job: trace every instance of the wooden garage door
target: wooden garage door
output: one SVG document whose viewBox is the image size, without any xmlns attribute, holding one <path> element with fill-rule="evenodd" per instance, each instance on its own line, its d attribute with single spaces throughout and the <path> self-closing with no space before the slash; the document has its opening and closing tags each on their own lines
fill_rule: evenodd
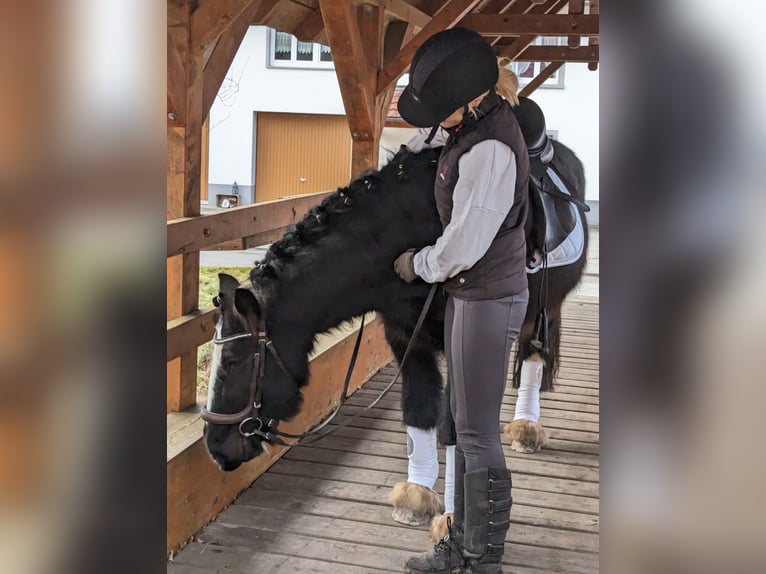
<svg viewBox="0 0 766 574">
<path fill-rule="evenodd" d="M 281 197 L 333 190 L 349 183 L 351 160 L 351 138 L 345 116 L 317 115 L 258 112 L 256 119 L 255 170 L 256 174 L 255 201 L 260 202 L 277 199 Z"/>
</svg>

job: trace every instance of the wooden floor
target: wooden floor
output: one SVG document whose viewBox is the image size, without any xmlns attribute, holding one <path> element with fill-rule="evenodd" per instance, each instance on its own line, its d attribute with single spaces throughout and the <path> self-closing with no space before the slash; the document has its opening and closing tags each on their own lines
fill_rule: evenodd
<svg viewBox="0 0 766 574">
<path fill-rule="evenodd" d="M 313 445 L 293 448 L 168 564 L 169 574 L 234 573 L 352 573 L 401 572 L 405 558 L 430 547 L 425 530 L 406 527 L 392 521 L 386 499 L 392 485 L 407 478 L 406 442 L 399 408 L 400 390 L 397 386 L 369 415 Z M 504 571 L 522 574 L 547 572 L 598 573 L 599 483 L 598 298 L 576 295 L 565 306 L 562 365 L 556 391 L 541 399 L 541 421 L 551 436 L 545 449 L 533 455 L 516 454 L 505 444 L 506 459 L 513 472 L 512 524 L 507 537 Z M 395 369 L 388 365 L 351 398 L 345 414 L 357 413 L 392 378 Z M 501 414 L 503 424 L 512 419 L 516 391 L 508 386 Z M 436 489 L 443 493 L 443 478 L 438 479 Z"/>
</svg>

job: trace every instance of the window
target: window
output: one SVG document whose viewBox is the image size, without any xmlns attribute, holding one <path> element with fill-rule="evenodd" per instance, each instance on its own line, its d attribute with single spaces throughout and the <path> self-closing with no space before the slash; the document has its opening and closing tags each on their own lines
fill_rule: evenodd
<svg viewBox="0 0 766 574">
<path fill-rule="evenodd" d="M 287 33 L 271 30 L 269 35 L 270 39 L 269 65 L 273 67 L 315 68 L 334 69 L 330 47 L 319 44 L 300 41 L 294 36 Z"/>
<path fill-rule="evenodd" d="M 529 83 L 542 71 L 551 63 L 547 62 L 531 62 L 515 61 L 511 64 L 513 71 L 518 75 L 520 86 L 524 86 Z M 561 66 L 550 78 L 547 78 L 541 87 L 564 88 L 564 70 L 565 66 Z M 556 46 L 561 44 L 562 40 L 565 42 L 567 38 L 553 37 L 538 37 L 532 45 L 539 46 Z"/>
</svg>

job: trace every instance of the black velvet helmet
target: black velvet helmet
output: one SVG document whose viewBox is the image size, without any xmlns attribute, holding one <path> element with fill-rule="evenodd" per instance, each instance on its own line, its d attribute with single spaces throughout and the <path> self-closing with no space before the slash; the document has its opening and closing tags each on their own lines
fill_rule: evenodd
<svg viewBox="0 0 766 574">
<path fill-rule="evenodd" d="M 432 35 L 417 51 L 410 66 L 409 82 L 398 100 L 398 111 L 404 120 L 416 127 L 435 127 L 455 111 L 494 86 L 498 79 L 497 59 L 491 46 L 476 32 L 463 28 L 454 28 Z"/>
</svg>

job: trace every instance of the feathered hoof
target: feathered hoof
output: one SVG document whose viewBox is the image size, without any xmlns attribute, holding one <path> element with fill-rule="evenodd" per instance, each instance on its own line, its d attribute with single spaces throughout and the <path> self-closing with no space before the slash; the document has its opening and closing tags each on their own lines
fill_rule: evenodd
<svg viewBox="0 0 766 574">
<path fill-rule="evenodd" d="M 448 533 L 448 521 L 453 521 L 453 513 L 445 513 L 433 517 L 429 532 L 429 538 L 435 543 L 437 543 L 445 537 Z"/>
<path fill-rule="evenodd" d="M 394 520 L 402 524 L 413 526 L 420 526 L 428 524 L 436 514 L 440 514 L 444 509 L 437 493 L 433 490 L 414 483 L 402 482 L 395 485 L 388 500 L 394 507 L 392 514 Z"/>
<path fill-rule="evenodd" d="M 539 423 L 523 419 L 519 419 L 507 424 L 504 428 L 504 436 L 510 441 L 512 450 L 521 453 L 533 453 L 539 451 L 545 443 L 547 438 L 545 430 Z"/>
</svg>

